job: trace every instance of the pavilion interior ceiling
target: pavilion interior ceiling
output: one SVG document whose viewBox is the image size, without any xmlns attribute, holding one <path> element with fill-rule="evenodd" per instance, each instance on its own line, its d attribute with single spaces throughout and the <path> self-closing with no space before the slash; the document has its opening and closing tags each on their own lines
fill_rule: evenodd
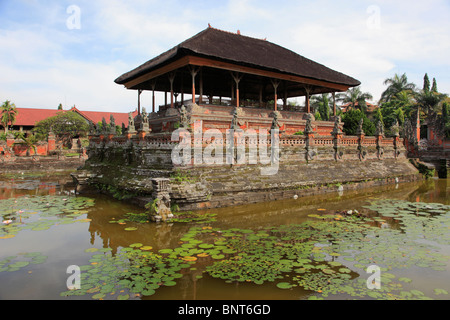
<svg viewBox="0 0 450 320">
<path fill-rule="evenodd" d="M 306 91 L 305 86 L 309 88 L 309 95 L 335 92 L 340 91 L 333 88 L 302 83 L 268 77 L 246 73 L 239 72 L 240 79 L 239 83 L 240 99 L 260 100 L 260 93 L 264 101 L 273 100 L 275 91 L 272 81 L 278 82 L 277 91 L 277 96 L 280 100 L 285 97 L 289 98 L 293 97 L 306 96 Z M 231 97 L 235 88 L 235 81 L 232 75 L 233 71 L 204 66 L 198 69 L 199 71 L 195 76 L 196 95 L 200 94 L 200 83 L 202 83 L 203 96 L 212 96 Z M 169 77 L 170 73 L 174 74 L 173 83 L 173 89 L 174 93 L 192 94 L 192 85 L 191 66 L 185 66 L 178 69 L 145 81 L 135 85 L 128 89 L 139 89 L 152 91 L 154 85 L 155 91 L 164 92 L 170 92 L 171 88 Z"/>
</svg>

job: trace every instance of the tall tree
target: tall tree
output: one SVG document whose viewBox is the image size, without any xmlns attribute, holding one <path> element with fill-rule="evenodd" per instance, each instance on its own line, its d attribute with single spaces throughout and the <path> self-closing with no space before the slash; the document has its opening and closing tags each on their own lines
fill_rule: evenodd
<svg viewBox="0 0 450 320">
<path fill-rule="evenodd" d="M 430 90 L 430 83 L 429 78 L 427 73 L 426 72 L 424 76 L 423 91 L 424 93 L 428 93 Z"/>
<path fill-rule="evenodd" d="M 415 92 L 416 88 L 415 84 L 409 82 L 405 73 L 400 76 L 396 73 L 393 78 L 388 78 L 384 81 L 384 85 L 388 86 L 381 96 L 379 103 L 388 102 L 392 100 L 395 97 L 400 94 L 404 91 L 411 92 Z"/>
<path fill-rule="evenodd" d="M 314 109 L 315 110 L 319 112 L 321 120 L 328 121 L 330 118 L 330 103 L 331 99 L 329 94 L 322 94 L 320 95 L 315 95 L 311 97 L 311 105 Z"/>
<path fill-rule="evenodd" d="M 8 126 L 9 124 L 13 125 L 16 120 L 17 114 L 17 110 L 15 104 L 10 102 L 9 100 L 6 100 L 2 105 L 0 108 L 1 112 L 0 121 L 3 126 L 6 134 L 8 131 Z"/>
<path fill-rule="evenodd" d="M 353 109 L 358 108 L 365 113 L 367 104 L 366 103 L 367 100 L 371 100 L 373 97 L 370 93 L 366 92 L 362 92 L 359 86 L 350 89 L 345 93 L 337 95 L 337 100 L 345 104 L 349 104 L 349 108 L 347 109 Z"/>
<path fill-rule="evenodd" d="M 436 93 L 438 92 L 437 87 L 437 83 L 435 78 L 433 78 L 432 86 L 431 91 L 432 92 Z"/>
<path fill-rule="evenodd" d="M 447 94 L 438 93 L 437 88 L 436 80 L 434 79 L 432 88 L 430 91 L 430 84 L 429 79 L 427 74 L 425 74 L 424 79 L 424 83 L 422 91 L 416 94 L 416 100 L 419 107 L 423 108 L 423 111 L 427 112 L 431 110 L 438 112 L 441 106 L 443 101 L 447 98 Z"/>
</svg>

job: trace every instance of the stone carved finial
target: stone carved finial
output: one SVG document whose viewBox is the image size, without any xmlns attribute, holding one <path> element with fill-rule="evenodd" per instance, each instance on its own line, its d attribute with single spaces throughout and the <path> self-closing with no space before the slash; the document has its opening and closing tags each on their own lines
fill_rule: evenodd
<svg viewBox="0 0 450 320">
<path fill-rule="evenodd" d="M 187 112 L 186 108 L 183 104 L 180 109 L 180 127 L 183 128 L 188 128 L 190 126 L 187 114 Z"/>
<path fill-rule="evenodd" d="M 110 132 L 114 134 L 116 133 L 116 128 L 115 119 L 113 115 L 111 113 L 110 118 Z"/>
<path fill-rule="evenodd" d="M 363 130 L 363 119 L 362 117 L 359 121 L 357 131 L 357 135 L 363 135 L 365 134 Z"/>
<path fill-rule="evenodd" d="M 391 126 L 391 131 L 394 137 L 398 137 L 399 135 L 399 127 L 400 129 L 399 124 L 397 118 L 396 120 L 392 127 Z"/>
<path fill-rule="evenodd" d="M 103 116 L 102 121 L 102 132 L 105 133 L 107 132 L 107 124 L 105 119 Z"/>
<path fill-rule="evenodd" d="M 128 117 L 128 133 L 134 133 L 136 132 L 135 127 L 134 121 L 133 117 L 132 112 L 129 112 Z"/>
<path fill-rule="evenodd" d="M 312 120 L 313 122 L 313 115 L 311 114 L 307 114 L 306 117 L 306 124 L 305 128 L 304 133 L 307 134 L 313 133 Z"/>
<path fill-rule="evenodd" d="M 237 108 L 235 108 L 233 113 L 233 117 L 231 123 L 230 129 L 237 130 L 235 129 L 239 129 L 238 120 L 238 112 Z"/>
<path fill-rule="evenodd" d="M 94 135 L 96 132 L 95 124 L 91 121 L 89 121 L 89 133 L 90 135 Z"/>
<path fill-rule="evenodd" d="M 279 122 L 280 113 L 278 111 L 274 111 L 273 114 L 273 119 L 271 127 L 271 129 L 279 129 L 281 126 Z"/>
<path fill-rule="evenodd" d="M 141 114 L 141 118 L 140 129 L 142 131 L 149 131 L 149 120 L 148 115 L 145 108 L 143 108 L 143 110 Z"/>
<path fill-rule="evenodd" d="M 331 134 L 336 136 L 337 135 L 341 135 L 343 133 L 340 127 L 340 118 L 341 117 L 337 116 L 335 118 L 333 130 L 331 133 Z"/>
<path fill-rule="evenodd" d="M 380 136 L 384 136 L 384 131 L 383 122 L 382 124 L 381 120 L 378 120 L 377 124 L 376 125 L 376 135 Z"/>
</svg>

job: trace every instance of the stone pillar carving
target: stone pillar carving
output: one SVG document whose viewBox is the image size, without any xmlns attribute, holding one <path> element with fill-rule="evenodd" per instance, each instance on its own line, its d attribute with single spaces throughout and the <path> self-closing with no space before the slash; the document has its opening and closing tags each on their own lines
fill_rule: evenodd
<svg viewBox="0 0 450 320">
<path fill-rule="evenodd" d="M 332 132 L 331 133 L 333 137 L 333 141 L 334 157 L 335 161 L 342 159 L 343 152 L 340 149 L 339 144 L 340 140 L 342 137 L 343 133 L 340 126 L 340 117 L 335 115 L 334 120 L 334 127 Z"/>
<path fill-rule="evenodd" d="M 400 154 L 399 147 L 399 125 L 397 119 L 391 129 L 391 131 L 393 134 L 394 153 L 394 158 L 397 159 Z"/>
<path fill-rule="evenodd" d="M 382 120 L 378 120 L 376 127 L 376 134 L 375 132 L 376 140 L 377 158 L 380 159 L 382 159 L 384 152 L 384 150 L 382 146 L 382 142 L 384 137 L 384 132 L 383 123 L 380 121 Z"/>
<path fill-rule="evenodd" d="M 305 144 L 306 154 L 306 161 L 313 160 L 316 154 L 315 149 L 314 151 L 312 147 L 314 144 L 314 132 L 312 123 L 315 119 L 313 115 L 309 113 L 305 115 L 306 117 L 306 123 L 305 127 L 304 134 L 306 138 Z"/>
<path fill-rule="evenodd" d="M 170 220 L 173 216 L 171 211 L 170 190 L 170 179 L 166 178 L 155 178 L 151 180 L 153 189 L 152 194 L 153 201 L 147 204 L 146 206 L 149 210 L 149 218 L 153 221 L 157 222 L 166 221 Z"/>
<path fill-rule="evenodd" d="M 358 148 L 357 146 L 358 152 L 358 156 L 361 161 L 362 161 L 365 159 L 367 152 L 364 146 L 363 145 L 365 134 L 365 133 L 363 130 L 363 119 L 361 118 L 359 122 L 357 131 L 358 141 Z"/>
</svg>

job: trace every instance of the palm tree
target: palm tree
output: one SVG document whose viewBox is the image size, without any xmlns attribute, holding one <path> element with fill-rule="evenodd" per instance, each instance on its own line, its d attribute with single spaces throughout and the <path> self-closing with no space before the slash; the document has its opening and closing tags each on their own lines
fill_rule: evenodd
<svg viewBox="0 0 450 320">
<path fill-rule="evenodd" d="M 359 86 L 349 89 L 346 93 L 340 94 L 336 96 L 337 100 L 345 104 L 349 104 L 349 108 L 347 109 L 353 109 L 357 108 L 358 105 L 360 110 L 365 113 L 366 109 L 366 102 L 367 100 L 371 100 L 373 97 L 370 93 L 366 92 L 362 92 Z"/>
<path fill-rule="evenodd" d="M 328 121 L 330 117 L 330 103 L 331 99 L 328 93 L 319 95 L 315 95 L 311 97 L 311 105 L 314 109 L 315 110 L 319 112 L 322 120 Z"/>
<path fill-rule="evenodd" d="M 15 122 L 17 114 L 17 110 L 15 104 L 11 103 L 8 99 L 2 105 L 0 108 L 0 123 L 4 126 L 6 134 L 8 131 L 8 125 L 11 124 L 11 125 Z"/>
<path fill-rule="evenodd" d="M 405 73 L 400 76 L 396 73 L 393 78 L 389 78 L 384 81 L 384 85 L 388 85 L 387 89 L 382 93 L 379 103 L 380 104 L 383 102 L 388 102 L 403 91 L 414 92 L 416 88 L 415 84 L 409 82 Z"/>
</svg>

